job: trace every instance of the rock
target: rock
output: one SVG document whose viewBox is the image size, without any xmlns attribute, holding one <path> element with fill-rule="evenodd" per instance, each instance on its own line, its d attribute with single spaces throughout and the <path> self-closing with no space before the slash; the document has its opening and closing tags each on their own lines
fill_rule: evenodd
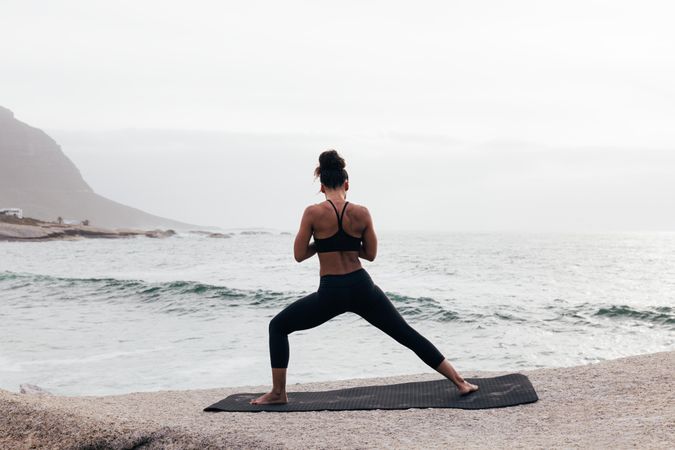
<svg viewBox="0 0 675 450">
<path fill-rule="evenodd" d="M 36 385 L 28 384 L 21 384 L 20 387 L 20 392 L 21 394 L 32 395 L 48 395 L 50 396 L 54 394 L 52 394 L 44 389 Z"/>
<path fill-rule="evenodd" d="M 210 231 L 198 230 L 190 230 L 189 233 L 194 234 L 203 235 L 207 236 L 212 233 Z"/>
<path fill-rule="evenodd" d="M 231 234 L 227 234 L 214 232 L 215 233 L 209 233 L 207 236 L 210 238 L 231 238 Z"/>
<path fill-rule="evenodd" d="M 174 230 L 170 229 L 168 230 L 153 230 L 147 231 L 145 232 L 145 236 L 151 238 L 166 238 L 175 235 L 176 233 Z"/>
<path fill-rule="evenodd" d="M 225 233 L 215 232 L 200 230 L 190 230 L 189 233 L 194 234 L 196 234 L 212 238 L 231 238 L 233 234 L 231 233 Z"/>
<path fill-rule="evenodd" d="M 135 229 L 111 229 L 80 225 L 61 225 L 53 223 L 40 221 L 33 218 L 18 219 L 7 216 L 0 216 L 0 241 L 41 241 L 62 239 L 69 240 L 87 238 L 96 238 L 115 239 L 139 236 L 146 236 L 152 238 L 165 238 L 177 234 L 173 229 L 163 230 L 158 229 L 147 231 Z"/>
<path fill-rule="evenodd" d="M 19 240 L 42 239 L 49 238 L 56 233 L 52 231 L 39 226 L 15 224 L 0 222 L 0 240 Z"/>
</svg>

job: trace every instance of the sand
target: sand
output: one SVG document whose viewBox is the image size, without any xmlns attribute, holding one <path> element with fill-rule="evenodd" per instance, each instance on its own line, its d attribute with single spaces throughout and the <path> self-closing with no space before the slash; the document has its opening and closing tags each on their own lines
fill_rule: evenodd
<svg viewBox="0 0 675 450">
<path fill-rule="evenodd" d="M 426 409 L 291 413 L 204 413 L 204 407 L 232 393 L 266 391 L 269 386 L 260 386 L 184 391 L 168 391 L 96 397 L 69 397 L 19 394 L 0 390 L 0 448 L 141 448 L 146 449 L 169 448 L 446 448 L 675 448 L 675 351 L 629 357 L 576 367 L 522 371 L 530 378 L 540 398 L 537 403 L 493 410 Z M 288 391 L 328 389 L 441 378 L 438 373 L 290 385 Z M 491 376 L 505 373 L 464 371 L 465 376 Z"/>
</svg>

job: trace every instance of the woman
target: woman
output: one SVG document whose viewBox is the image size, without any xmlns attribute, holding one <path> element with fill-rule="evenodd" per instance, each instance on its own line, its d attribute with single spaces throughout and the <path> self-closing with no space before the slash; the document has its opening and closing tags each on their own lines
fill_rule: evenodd
<svg viewBox="0 0 675 450">
<path fill-rule="evenodd" d="M 296 261 L 301 262 L 318 253 L 320 265 L 320 285 L 317 291 L 292 303 L 274 317 L 269 324 L 269 343 L 273 383 L 272 391 L 250 401 L 254 404 L 287 404 L 286 375 L 289 357 L 288 333 L 315 327 L 347 311 L 355 313 L 413 351 L 428 365 L 452 381 L 462 395 L 475 391 L 479 387 L 465 381 L 454 369 L 433 344 L 409 326 L 380 288 L 374 284 L 367 272 L 362 268 L 359 258 L 374 261 L 377 251 L 377 239 L 370 214 L 366 207 L 347 202 L 346 195 L 349 185 L 344 161 L 334 149 L 321 153 L 315 175 L 321 179 L 321 191 L 326 195 L 326 202 L 309 206 L 305 209 L 294 245 L 294 254 Z M 309 242 L 313 234 L 314 242 Z"/>
</svg>

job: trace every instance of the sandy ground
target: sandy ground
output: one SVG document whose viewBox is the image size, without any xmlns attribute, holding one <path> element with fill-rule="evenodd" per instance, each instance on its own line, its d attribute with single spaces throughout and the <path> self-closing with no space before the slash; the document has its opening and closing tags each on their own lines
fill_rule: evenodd
<svg viewBox="0 0 675 450">
<path fill-rule="evenodd" d="M 525 371 L 541 398 L 537 403 L 493 410 L 425 409 L 287 413 L 204 413 L 204 407 L 232 393 L 265 391 L 270 386 L 258 386 L 186 391 L 169 391 L 98 397 L 70 397 L 27 395 L 0 390 L 0 448 L 276 448 L 576 448 L 675 448 L 675 351 L 624 358 L 585 366 Z M 288 391 L 328 389 L 441 378 L 435 373 L 415 375 L 290 385 Z M 487 376 L 501 373 L 464 372 L 465 376 Z"/>
</svg>

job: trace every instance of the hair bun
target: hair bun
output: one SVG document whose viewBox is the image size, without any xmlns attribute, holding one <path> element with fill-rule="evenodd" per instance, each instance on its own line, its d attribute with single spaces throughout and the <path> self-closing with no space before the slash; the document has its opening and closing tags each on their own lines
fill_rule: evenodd
<svg viewBox="0 0 675 450">
<path fill-rule="evenodd" d="M 315 169 L 314 173 L 316 178 L 320 178 L 322 184 L 329 188 L 335 188 L 343 185 L 346 180 L 348 180 L 348 175 L 345 169 L 346 164 L 343 158 L 333 149 L 329 149 L 321 153 L 319 157 L 319 164 Z"/>
<path fill-rule="evenodd" d="M 339 170 L 344 169 L 346 165 L 344 159 L 338 154 L 336 150 L 330 149 L 332 150 L 323 151 L 319 157 L 319 164 L 321 170 Z"/>
</svg>

